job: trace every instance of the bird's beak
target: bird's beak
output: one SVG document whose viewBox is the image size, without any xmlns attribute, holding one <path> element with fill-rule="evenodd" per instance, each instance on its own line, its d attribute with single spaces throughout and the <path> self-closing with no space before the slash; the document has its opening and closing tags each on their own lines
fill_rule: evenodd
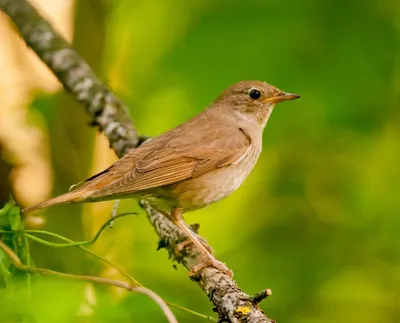
<svg viewBox="0 0 400 323">
<path fill-rule="evenodd" d="M 264 102 L 268 102 L 275 103 L 287 100 L 292 100 L 300 98 L 300 95 L 295 94 L 291 93 L 284 92 L 280 92 L 277 96 L 267 98 Z"/>
</svg>

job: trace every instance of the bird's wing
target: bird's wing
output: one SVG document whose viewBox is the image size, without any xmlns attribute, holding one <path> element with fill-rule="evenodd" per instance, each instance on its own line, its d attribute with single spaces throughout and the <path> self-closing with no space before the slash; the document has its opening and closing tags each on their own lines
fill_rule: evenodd
<svg viewBox="0 0 400 323">
<path fill-rule="evenodd" d="M 230 126 L 224 126 L 211 130 L 207 126 L 203 129 L 170 136 L 162 136 L 157 138 L 118 161 L 102 174 L 89 179 L 88 186 L 95 190 L 92 197 L 101 198 L 102 196 L 130 194 L 135 192 L 172 184 L 200 175 L 212 170 L 239 162 L 246 154 L 251 143 L 251 138 L 243 129 Z M 89 184 L 93 180 L 93 185 Z"/>
</svg>

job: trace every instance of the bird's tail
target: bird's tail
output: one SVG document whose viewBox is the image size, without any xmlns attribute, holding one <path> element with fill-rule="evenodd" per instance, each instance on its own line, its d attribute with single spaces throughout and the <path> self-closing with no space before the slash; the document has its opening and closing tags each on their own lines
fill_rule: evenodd
<svg viewBox="0 0 400 323">
<path fill-rule="evenodd" d="M 109 183 L 110 179 L 114 179 L 108 175 L 110 170 L 112 166 L 105 170 L 81 182 L 70 187 L 70 191 L 66 193 L 53 198 L 48 200 L 26 208 L 21 211 L 25 213 L 33 211 L 51 206 L 62 204 L 66 204 L 80 202 L 92 202 L 98 200 L 103 200 L 112 199 L 112 193 L 108 196 L 99 194 L 101 196 L 93 197 L 92 195 L 100 190 L 104 187 Z"/>
<path fill-rule="evenodd" d="M 77 191 L 72 191 L 58 196 L 53 198 L 37 204 L 23 209 L 22 212 L 26 213 L 51 206 L 62 204 L 66 204 L 71 203 L 86 201 L 90 194 L 90 192 L 85 193 L 85 192 L 79 189 L 75 190 Z"/>
</svg>

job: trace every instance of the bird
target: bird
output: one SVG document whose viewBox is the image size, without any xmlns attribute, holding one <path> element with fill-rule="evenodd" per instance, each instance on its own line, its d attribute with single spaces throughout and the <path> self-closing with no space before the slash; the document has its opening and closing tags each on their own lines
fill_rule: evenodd
<svg viewBox="0 0 400 323">
<path fill-rule="evenodd" d="M 120 159 L 104 170 L 76 185 L 71 191 L 24 209 L 24 213 L 60 204 L 84 202 L 91 202 L 129 198 L 143 199 L 164 215 L 186 234 L 189 242 L 194 243 L 204 256 L 204 261 L 195 271 L 208 267 L 213 267 L 231 274 L 225 265 L 218 261 L 185 224 L 183 218 L 184 213 L 205 207 L 226 197 L 239 188 L 254 167 L 261 153 L 263 131 L 276 104 L 283 101 L 297 99 L 299 95 L 285 92 L 263 81 L 242 81 L 228 87 L 207 107 L 198 115 L 176 127 L 147 141 L 137 148 L 129 152 Z"/>
</svg>

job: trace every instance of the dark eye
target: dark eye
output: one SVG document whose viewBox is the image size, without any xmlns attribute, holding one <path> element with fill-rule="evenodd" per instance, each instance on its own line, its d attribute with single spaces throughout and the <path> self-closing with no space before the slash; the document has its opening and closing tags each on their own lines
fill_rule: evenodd
<svg viewBox="0 0 400 323">
<path fill-rule="evenodd" d="M 249 96 L 253 99 L 255 100 L 260 98 L 261 95 L 260 91 L 256 90 L 257 89 L 253 89 L 249 91 Z"/>
</svg>

